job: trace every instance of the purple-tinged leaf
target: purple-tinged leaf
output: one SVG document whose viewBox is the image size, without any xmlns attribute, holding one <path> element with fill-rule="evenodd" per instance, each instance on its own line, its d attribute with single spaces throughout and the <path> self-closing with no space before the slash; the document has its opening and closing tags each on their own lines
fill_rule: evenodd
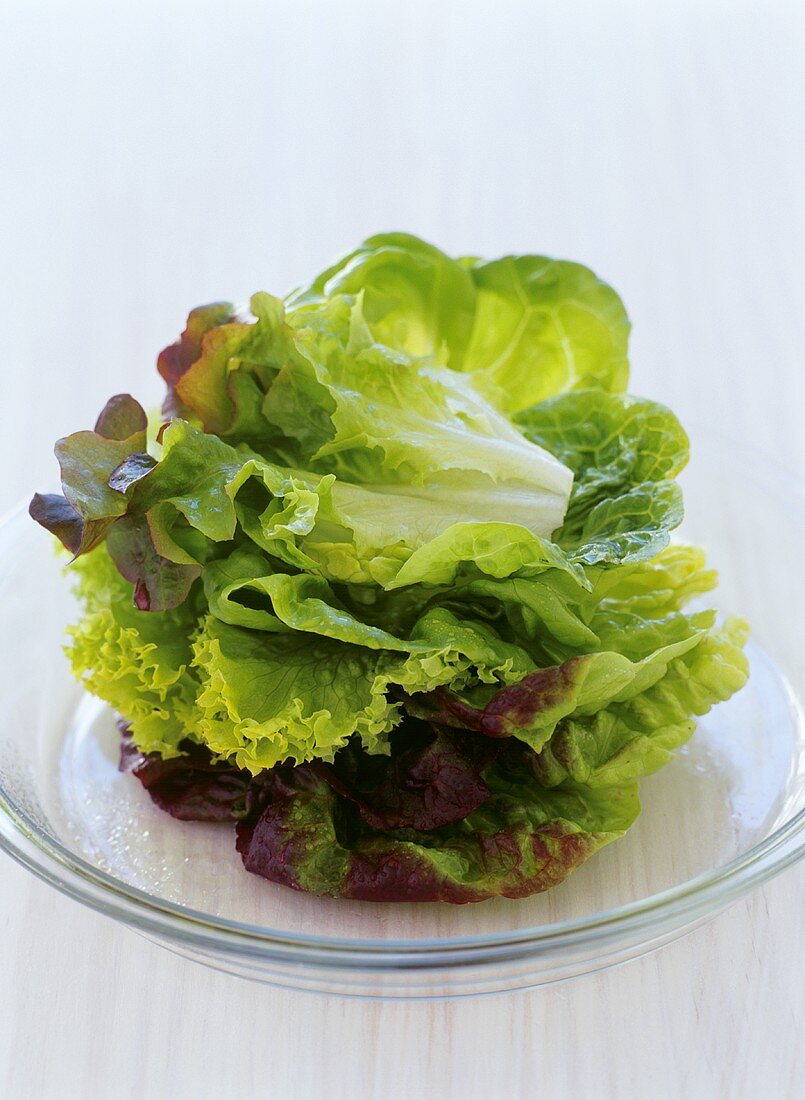
<svg viewBox="0 0 805 1100">
<path fill-rule="evenodd" d="M 133 452 L 123 462 L 112 471 L 108 483 L 110 488 L 124 495 L 130 487 L 140 481 L 151 472 L 158 462 L 146 452 Z"/>
<path fill-rule="evenodd" d="M 526 778 L 513 798 L 505 790 L 458 824 L 432 832 L 375 830 L 350 820 L 342 799 L 306 765 L 288 770 L 283 789 L 276 788 L 259 817 L 242 818 L 237 827 L 237 846 L 247 870 L 282 885 L 326 896 L 377 902 L 475 902 L 498 896 L 521 898 L 557 885 L 588 856 L 627 829 L 640 809 L 635 785 L 601 795 L 579 789 L 543 792 L 532 778 Z M 517 797 L 531 794 L 533 801 L 520 804 Z M 579 825 L 571 815 L 576 813 L 585 823 Z"/>
<path fill-rule="evenodd" d="M 493 764 L 488 771 L 488 798 L 459 823 L 424 832 L 407 826 L 398 830 L 371 828 L 361 816 L 358 802 L 340 795 L 314 765 L 279 766 L 254 776 L 227 763 L 214 762 L 208 749 L 187 739 L 178 746 L 183 755 L 165 761 L 156 754 L 142 754 L 133 743 L 127 723 L 121 720 L 121 770 L 133 772 L 159 808 L 182 820 L 237 822 L 237 847 L 247 870 L 276 883 L 321 895 L 379 902 L 474 902 L 497 896 L 519 898 L 554 886 L 596 850 L 628 828 L 639 810 L 636 785 L 596 792 L 577 785 L 547 791 L 538 784 L 523 754 L 529 752 L 523 745 L 515 756 L 504 746 L 467 735 L 480 765 L 492 755 L 506 760 L 505 765 Z"/>
<path fill-rule="evenodd" d="M 558 885 L 606 841 L 597 836 L 578 831 L 567 823 L 555 821 L 532 830 L 527 824 L 508 825 L 489 833 L 470 833 L 463 844 L 448 840 L 440 850 L 385 838 L 381 835 L 352 851 L 349 869 L 342 882 L 338 896 L 372 902 L 442 902 L 461 904 L 482 901 L 498 896 L 514 899 L 526 897 Z"/>
<path fill-rule="evenodd" d="M 95 432 L 107 439 L 119 441 L 127 440 L 136 434 L 147 432 L 147 416 L 141 405 L 130 395 L 125 393 L 116 395 L 110 398 L 99 415 L 95 425 Z"/>
<path fill-rule="evenodd" d="M 110 529 L 107 535 L 107 545 L 110 556 L 123 577 L 134 585 L 134 604 L 141 611 L 162 611 L 171 609 L 183 603 L 193 583 L 201 573 L 201 565 L 180 564 L 169 560 L 158 553 L 154 545 L 146 516 L 126 516 L 119 519 Z"/>
<path fill-rule="evenodd" d="M 35 493 L 29 505 L 29 515 L 38 523 L 58 538 L 73 555 L 77 555 L 81 549 L 84 532 L 84 522 L 76 511 L 63 495 L 55 494 L 43 494 Z"/>
<path fill-rule="evenodd" d="M 134 465 L 152 461 L 143 455 L 146 444 L 146 418 L 141 406 L 127 393 L 111 398 L 99 415 L 95 431 L 80 431 L 57 441 L 54 450 L 60 466 L 63 496 L 35 494 L 29 509 L 32 518 L 54 533 L 76 557 L 99 544 L 115 520 L 127 511 L 128 503 L 124 496 L 125 488 L 110 487 L 110 480 L 122 487 L 133 475 L 133 465 L 126 465 L 133 454 L 139 457 Z"/>
<path fill-rule="evenodd" d="M 492 738 L 508 738 L 531 726 L 542 713 L 552 712 L 564 700 L 571 696 L 586 658 L 582 656 L 569 659 L 561 664 L 535 671 L 516 684 L 505 687 L 496 692 L 484 708 L 477 708 L 467 703 L 455 694 L 444 688 L 406 700 L 411 713 L 434 723 L 474 730 Z"/>
<path fill-rule="evenodd" d="M 496 752 L 492 741 L 469 732 L 435 728 L 408 716 L 393 734 L 391 756 L 369 755 L 352 744 L 337 754 L 333 763 L 314 765 L 314 769 L 338 793 L 357 804 L 362 819 L 375 829 L 411 828 L 426 831 L 460 821 L 486 800 L 490 792 L 480 772 L 493 761 Z"/>
<path fill-rule="evenodd" d="M 177 384 L 202 354 L 202 340 L 206 333 L 221 325 L 227 324 L 235 319 L 235 309 L 231 303 L 220 302 L 198 307 L 191 311 L 188 317 L 186 327 L 178 341 L 162 350 L 158 358 L 157 365 L 159 372 L 167 384 L 168 390 L 163 405 L 163 415 L 168 419 L 183 415 L 186 409 L 176 391 Z"/>
<path fill-rule="evenodd" d="M 84 520 L 64 496 L 57 494 L 43 494 L 35 493 L 29 505 L 29 515 L 38 523 L 53 534 L 75 557 L 92 549 L 102 541 L 113 520 Z"/>
<path fill-rule="evenodd" d="M 158 807 L 178 819 L 187 821 L 234 822 L 245 812 L 248 803 L 247 792 L 252 779 L 248 773 L 228 764 L 214 762 L 207 748 L 189 740 L 182 741 L 180 747 L 184 755 L 165 760 L 156 753 L 144 754 L 134 744 L 127 723 L 118 722 L 121 731 L 120 770 L 135 775 Z"/>
<path fill-rule="evenodd" d="M 213 328 L 231 321 L 235 319 L 235 307 L 230 303 L 218 302 L 195 308 L 190 312 L 185 329 L 178 340 L 164 349 L 159 355 L 157 365 L 160 374 L 172 390 L 179 380 L 199 357 L 201 353 L 201 342 L 204 335 Z"/>
</svg>

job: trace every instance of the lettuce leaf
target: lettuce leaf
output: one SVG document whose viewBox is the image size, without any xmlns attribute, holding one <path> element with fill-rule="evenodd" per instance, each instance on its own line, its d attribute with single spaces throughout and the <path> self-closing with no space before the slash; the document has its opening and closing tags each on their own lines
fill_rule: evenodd
<svg viewBox="0 0 805 1100">
<path fill-rule="evenodd" d="M 377 648 L 377 638 L 364 636 L 352 642 L 315 632 L 261 633 L 224 624 L 211 616 L 204 620 L 194 642 L 193 669 L 200 683 L 193 723 L 194 734 L 216 753 L 255 773 L 283 761 L 329 760 L 355 734 L 369 751 L 388 752 L 388 733 L 400 719 L 400 708 L 389 693 L 430 692 L 440 685 L 476 681 L 495 683 L 517 681 L 531 664 L 525 652 L 502 641 L 485 624 L 460 621 L 443 610 L 433 610 L 419 619 L 408 644 L 394 640 L 399 652 Z M 144 743 L 134 724 L 138 745 Z"/>
<path fill-rule="evenodd" d="M 584 266 L 539 256 L 509 256 L 497 261 L 472 264 L 470 271 L 477 293 L 473 333 L 462 366 L 473 375 L 483 392 L 494 398 L 509 414 L 528 408 L 560 392 L 589 386 L 616 392 L 625 389 L 628 376 L 627 350 L 630 324 L 618 295 Z"/>
<path fill-rule="evenodd" d="M 316 765 L 315 771 L 333 790 L 356 806 L 362 820 L 374 829 L 410 829 L 429 831 L 461 821 L 486 801 L 491 790 L 482 778 L 482 772 L 494 762 L 497 752 L 493 742 L 465 731 L 455 731 L 442 727 L 434 727 L 406 716 L 392 734 L 389 756 L 370 755 L 353 742 L 337 753 L 332 763 Z"/>
<path fill-rule="evenodd" d="M 304 325 L 328 301 L 337 296 L 362 299 L 364 316 L 377 342 L 415 356 L 432 356 L 453 366 L 461 362 L 472 331 L 475 309 L 475 287 L 465 265 L 450 258 L 439 249 L 410 234 L 390 233 L 370 237 L 358 248 L 320 274 L 308 285 L 292 293 L 286 301 L 295 324 Z"/>
<path fill-rule="evenodd" d="M 683 514 L 681 492 L 673 480 L 688 462 L 689 445 L 687 436 L 675 416 L 661 405 L 625 395 L 585 390 L 558 395 L 516 416 L 527 437 L 555 453 L 574 472 L 574 484 L 564 523 L 553 537 L 570 555 L 571 559 L 589 565 L 650 559 L 667 545 L 669 532 L 680 524 Z"/>
<path fill-rule="evenodd" d="M 134 743 L 129 723 L 120 720 L 121 744 L 119 771 L 132 773 L 140 782 L 156 805 L 179 820 L 217 822 L 232 822 L 245 815 L 252 804 L 252 776 L 226 762 L 215 761 L 207 748 L 189 740 L 180 742 L 181 755 L 164 757 L 157 753 L 143 753 Z"/>
<path fill-rule="evenodd" d="M 433 246 L 408 234 L 376 235 L 289 297 L 288 304 L 293 324 L 306 325 L 336 296 L 362 302 L 366 321 L 376 342 L 416 356 L 429 356 L 471 376 L 476 387 L 508 414 L 526 409 L 558 392 L 592 386 L 608 391 L 624 390 L 628 374 L 627 348 L 630 325 L 618 294 L 582 265 L 538 256 L 510 256 L 491 262 L 451 258 Z"/>
<path fill-rule="evenodd" d="M 488 691 L 477 691 L 469 698 L 456 691 L 437 690 L 433 695 L 408 700 L 410 712 L 434 722 L 454 725 L 479 731 L 493 738 L 518 737 L 538 752 L 549 739 L 561 720 L 570 716 L 593 714 L 611 703 L 626 701 L 646 691 L 664 676 L 671 661 L 699 645 L 705 634 L 704 624 L 691 624 L 682 636 L 659 647 L 638 660 L 632 660 L 620 653 L 606 650 L 570 658 L 559 665 L 538 669 L 513 685 L 498 689 L 480 707 L 476 700 L 488 696 Z"/>
<path fill-rule="evenodd" d="M 716 704 L 727 699 L 745 684 L 748 674 L 748 662 L 742 650 L 747 634 L 746 625 L 740 620 L 730 619 L 722 626 L 707 633 L 696 647 L 672 661 L 661 679 L 640 694 L 624 702 L 616 702 L 588 717 L 575 717 L 562 722 L 533 762 L 534 772 L 543 785 L 551 787 L 571 779 L 594 787 L 617 786 L 656 771 L 671 759 L 674 751 L 689 739 L 695 728 L 694 717 L 704 715 Z"/>
<path fill-rule="evenodd" d="M 519 898 L 555 886 L 595 851 L 621 835 L 631 825 L 640 809 L 635 785 L 603 791 L 571 785 L 547 791 L 522 771 L 516 779 L 501 774 L 489 776 L 490 798 L 460 822 L 425 832 L 412 829 L 374 830 L 347 808 L 328 784 L 308 768 L 298 768 L 286 773 L 279 788 L 257 821 L 242 821 L 237 828 L 237 846 L 247 870 L 283 885 L 328 896 L 373 901 L 474 902 L 497 896 Z"/>
<path fill-rule="evenodd" d="M 88 691 L 102 699 L 129 720 L 138 745 L 167 757 L 178 755 L 180 743 L 193 727 L 197 684 L 190 668 L 192 657 L 192 637 L 196 628 L 198 609 L 195 599 L 188 599 L 177 608 L 160 612 L 139 610 L 133 603 L 131 585 L 120 575 L 103 545 L 70 566 L 75 588 L 84 608 L 82 618 L 68 630 L 67 651 L 74 673 Z"/>
<path fill-rule="evenodd" d="M 231 322 L 210 329 L 200 337 L 201 356 L 175 381 L 176 396 L 206 430 L 234 443 L 246 441 L 271 461 L 320 474 L 333 473 L 344 483 L 366 485 L 383 508 L 382 495 L 393 494 L 402 499 L 389 503 L 389 510 L 412 508 L 424 533 L 437 533 L 463 511 L 475 519 L 493 519 L 507 513 L 543 535 L 561 524 L 572 481 L 571 473 L 548 452 L 525 439 L 522 433 L 475 390 L 465 375 L 376 343 L 363 315 L 363 298 L 351 304 L 341 297 L 327 302 L 306 328 L 292 329 L 286 322 L 282 302 L 260 293 L 250 300 L 255 323 Z"/>
<path fill-rule="evenodd" d="M 128 510 L 124 492 L 111 486 L 116 472 L 131 456 L 145 451 L 147 417 L 141 406 L 128 393 L 111 397 L 99 415 L 94 430 L 75 433 L 58 441 L 55 446 L 55 453 L 60 465 L 63 494 L 34 495 L 29 510 L 31 517 L 51 532 L 76 556 L 89 551 L 103 540 L 114 521 Z"/>
</svg>

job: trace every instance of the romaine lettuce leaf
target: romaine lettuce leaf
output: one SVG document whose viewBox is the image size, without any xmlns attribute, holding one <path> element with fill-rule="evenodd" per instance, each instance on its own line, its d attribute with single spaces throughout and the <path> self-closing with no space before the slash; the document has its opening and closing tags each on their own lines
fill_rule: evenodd
<svg viewBox="0 0 805 1100">
<path fill-rule="evenodd" d="M 628 374 L 627 349 L 630 325 L 618 294 L 582 265 L 536 256 L 510 256 L 490 262 L 467 259 L 453 260 L 438 249 L 408 234 L 382 234 L 371 238 L 287 299 L 293 325 L 313 325 L 317 314 L 338 296 L 361 302 L 375 342 L 418 356 L 430 356 L 457 371 L 468 372 L 477 388 L 508 414 L 527 408 L 559 392 L 593 386 L 609 392 L 624 390 Z"/>
<path fill-rule="evenodd" d="M 522 433 L 475 390 L 467 376 L 376 342 L 363 316 L 363 297 L 351 304 L 339 297 L 327 302 L 304 329 L 292 330 L 286 323 L 281 302 L 259 293 L 250 301 L 255 323 L 232 322 L 210 329 L 200 340 L 201 355 L 175 382 L 176 396 L 205 429 L 232 442 L 246 441 L 272 461 L 320 474 L 335 473 L 341 482 L 368 486 L 383 508 L 385 493 L 401 498 L 388 507 L 413 510 L 417 526 L 427 535 L 443 530 L 457 516 L 483 520 L 508 515 L 544 536 L 561 524 L 572 482 L 572 474 L 548 452 L 525 439 Z M 173 358 L 180 358 L 181 341 Z"/>
<path fill-rule="evenodd" d="M 449 257 L 439 249 L 410 234 L 391 233 L 370 237 L 362 245 L 316 277 L 310 284 L 292 293 L 286 300 L 293 323 L 300 326 L 313 322 L 322 305 L 335 297 L 362 298 L 365 319 L 378 343 L 401 350 L 412 356 L 432 356 L 454 367 L 461 362 L 470 337 L 474 321 L 476 291 L 472 279 L 464 264 Z"/>
</svg>

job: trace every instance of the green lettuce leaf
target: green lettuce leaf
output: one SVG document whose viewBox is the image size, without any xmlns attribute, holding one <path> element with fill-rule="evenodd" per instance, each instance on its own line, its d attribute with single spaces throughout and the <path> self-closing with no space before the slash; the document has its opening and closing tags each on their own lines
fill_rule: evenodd
<svg viewBox="0 0 805 1100">
<path fill-rule="evenodd" d="M 618 295 L 583 265 L 536 256 L 510 256 L 496 261 L 474 263 L 469 270 L 477 291 L 473 333 L 461 367 L 471 373 L 481 389 L 510 414 L 528 408 L 559 392 L 592 386 L 605 391 L 621 391 L 627 386 L 629 321 Z"/>
<path fill-rule="evenodd" d="M 618 295 L 583 265 L 536 256 L 510 256 L 490 262 L 467 259 L 453 260 L 435 247 L 407 234 L 385 234 L 372 237 L 287 299 L 293 325 L 315 325 L 317 314 L 340 295 L 353 302 L 360 300 L 375 342 L 417 356 L 429 356 L 457 371 L 470 373 L 476 387 L 507 413 L 517 412 L 562 391 L 594 386 L 607 391 L 624 390 L 628 374 L 627 348 L 630 325 Z"/>
<path fill-rule="evenodd" d="M 589 565 L 643 560 L 653 557 L 668 544 L 669 532 L 680 524 L 683 514 L 681 492 L 673 479 L 687 464 L 689 447 L 687 436 L 674 415 L 661 405 L 622 394 L 607 394 L 593 389 L 559 395 L 521 413 L 515 418 L 527 437 L 557 455 L 574 473 L 573 489 L 563 526 L 552 536 L 573 560 Z"/>
<path fill-rule="evenodd" d="M 472 331 L 476 296 L 474 284 L 464 264 L 449 257 L 439 249 L 410 234 L 392 233 L 370 237 L 362 245 L 316 277 L 311 284 L 292 293 L 286 300 L 294 323 L 302 326 L 311 322 L 322 305 L 335 297 L 362 298 L 365 319 L 378 343 L 401 350 L 412 356 L 431 356 L 455 366 L 461 362 Z"/>
<path fill-rule="evenodd" d="M 658 616 L 681 609 L 691 600 L 713 589 L 717 582 L 717 572 L 706 567 L 706 556 L 701 548 L 683 544 L 673 544 L 648 561 L 626 564 L 618 568 L 598 573 L 595 589 L 596 599 L 609 606 L 651 616 Z"/>
<path fill-rule="evenodd" d="M 516 737 L 539 752 L 563 718 L 593 714 L 612 703 L 628 701 L 648 690 L 664 676 L 671 661 L 691 650 L 702 641 L 714 617 L 708 612 L 688 621 L 684 630 L 675 623 L 665 643 L 634 661 L 618 651 L 604 650 L 570 658 L 559 665 L 538 669 L 515 684 L 490 693 L 486 688 L 462 695 L 460 691 L 440 691 L 407 701 L 411 713 L 434 722 L 464 726 L 495 738 Z"/>
<path fill-rule="evenodd" d="M 193 655 L 192 642 L 198 615 L 197 601 L 190 599 L 170 611 L 141 611 L 133 605 L 131 585 L 119 574 L 104 544 L 73 563 L 69 569 L 84 610 L 81 618 L 68 632 L 67 652 L 74 672 L 86 689 L 132 721 L 139 742 L 167 757 L 178 755 L 180 742 L 194 729 L 195 699 L 198 687 L 190 667 Z"/>
<path fill-rule="evenodd" d="M 546 450 L 532 443 L 476 391 L 465 375 L 376 343 L 363 315 L 363 298 L 350 305 L 343 297 L 328 301 L 305 328 L 293 330 L 286 324 L 281 303 L 263 293 L 252 297 L 253 324 L 230 322 L 211 329 L 201 338 L 201 355 L 175 383 L 175 394 L 205 430 L 234 443 L 245 440 L 271 461 L 320 474 L 335 473 L 341 482 L 363 485 L 381 498 L 374 507 L 380 510 L 389 494 L 400 498 L 388 503 L 389 510 L 411 511 L 412 521 L 425 535 L 438 533 L 457 518 L 494 520 L 506 515 L 545 536 L 561 523 L 572 483 L 571 473 Z"/>
<path fill-rule="evenodd" d="M 561 723 L 533 762 L 535 774 L 543 785 L 551 787 L 570 779 L 593 787 L 618 786 L 659 769 L 671 759 L 675 750 L 689 739 L 695 728 L 694 716 L 704 715 L 716 704 L 726 700 L 743 686 L 748 676 L 748 662 L 742 648 L 747 636 L 746 623 L 730 618 L 722 626 L 709 631 L 696 647 L 672 660 L 661 680 L 628 701 L 613 704 L 588 717 L 575 717 Z"/>
<path fill-rule="evenodd" d="M 211 616 L 204 620 L 194 643 L 194 670 L 202 686 L 196 701 L 195 735 L 215 752 L 254 772 L 287 760 L 330 759 L 355 733 L 369 751 L 386 752 L 389 732 L 400 718 L 399 706 L 389 696 L 390 687 L 403 692 L 431 691 L 439 685 L 480 679 L 494 683 L 517 681 L 531 665 L 526 655 L 516 647 L 503 643 L 488 626 L 459 621 L 443 610 L 429 613 L 417 623 L 408 645 L 394 638 L 394 650 L 378 648 L 379 638 L 364 626 L 342 622 L 342 636 L 360 639 L 350 642 L 322 632 L 321 607 L 311 613 L 299 608 L 300 629 L 286 633 L 260 632 L 230 626 Z M 143 746 L 135 725 L 134 732 L 138 745 Z"/>
</svg>

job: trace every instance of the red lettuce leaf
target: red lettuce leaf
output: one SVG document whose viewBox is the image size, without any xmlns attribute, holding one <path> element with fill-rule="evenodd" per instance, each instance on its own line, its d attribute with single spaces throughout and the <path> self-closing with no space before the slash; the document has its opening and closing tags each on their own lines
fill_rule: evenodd
<svg viewBox="0 0 805 1100">
<path fill-rule="evenodd" d="M 251 775 L 229 764 L 214 762 L 207 748 L 188 740 L 181 742 L 182 756 L 164 759 L 156 753 L 142 754 L 133 742 L 127 723 L 120 722 L 121 742 L 119 769 L 123 772 L 130 772 L 139 780 L 157 806 L 177 819 L 189 821 L 235 821 L 250 809 L 248 792 L 251 781 Z"/>
<path fill-rule="evenodd" d="M 391 737 L 391 756 L 369 755 L 353 744 L 337 753 L 333 763 L 313 765 L 314 770 L 339 794 L 355 803 L 363 820 L 375 829 L 409 828 L 426 831 L 460 821 L 485 801 L 490 791 L 481 776 L 481 771 L 492 762 L 494 751 L 487 740 L 471 733 L 438 728 L 407 716 Z"/>
<path fill-rule="evenodd" d="M 218 302 L 194 308 L 188 316 L 186 326 L 179 339 L 164 349 L 160 354 L 157 361 L 158 371 L 169 387 L 173 388 L 190 367 L 200 356 L 202 339 L 205 334 L 213 328 L 231 321 L 235 319 L 235 309 L 231 303 Z"/>
<path fill-rule="evenodd" d="M 29 505 L 28 511 L 31 518 L 58 538 L 65 547 L 75 556 L 83 549 L 89 549 L 93 544 L 85 529 L 85 522 L 65 497 L 58 494 L 43 494 L 35 493 Z M 105 534 L 106 526 L 101 530 Z"/>
<path fill-rule="evenodd" d="M 123 393 L 113 396 L 107 401 L 96 422 L 94 431 L 106 439 L 120 441 L 126 440 L 139 433 L 145 433 L 147 428 L 147 416 L 141 405 L 131 395 Z"/>
<path fill-rule="evenodd" d="M 109 554 L 121 575 L 134 586 L 133 601 L 140 611 L 165 611 L 178 606 L 184 602 L 194 581 L 201 575 L 201 565 L 182 564 L 174 562 L 161 555 L 155 547 L 147 516 L 123 516 L 107 532 L 107 546 Z"/>
<path fill-rule="evenodd" d="M 110 488 L 120 493 L 125 494 L 131 486 L 140 481 L 152 471 L 157 464 L 155 459 L 146 452 L 134 452 L 125 458 L 121 464 L 113 470 L 109 477 L 108 484 Z"/>
<path fill-rule="evenodd" d="M 503 799 L 493 814 L 483 808 L 460 825 L 422 834 L 414 830 L 382 831 L 357 826 L 343 800 L 308 766 L 291 769 L 286 780 L 287 794 L 272 797 L 258 818 L 242 818 L 237 827 L 237 848 L 248 871 L 291 888 L 333 897 L 376 902 L 476 902 L 499 896 L 519 898 L 547 889 L 563 881 L 571 871 L 616 834 L 588 831 L 561 817 L 533 824 Z"/>
<path fill-rule="evenodd" d="M 158 371 L 167 384 L 168 390 L 163 406 L 163 413 L 168 419 L 182 414 L 183 406 L 176 393 L 176 385 L 192 365 L 201 356 L 203 336 L 212 329 L 235 320 L 235 309 L 231 303 L 219 302 L 195 308 L 188 316 L 186 327 L 178 340 L 164 349 L 160 354 L 157 361 Z"/>
<path fill-rule="evenodd" d="M 81 431 L 59 440 L 54 449 L 60 465 L 63 496 L 35 494 L 29 506 L 29 515 L 59 539 L 76 557 L 91 550 L 103 540 L 116 519 L 126 512 L 128 505 L 124 487 L 112 482 L 134 453 L 142 455 L 146 446 L 146 415 L 137 401 L 127 393 L 110 398 L 98 417 L 94 431 Z"/>
<path fill-rule="evenodd" d="M 415 743 L 379 760 L 352 746 L 338 754 L 326 777 L 321 765 L 279 766 L 255 776 L 230 765 L 213 761 L 207 749 L 187 740 L 179 745 L 184 755 L 170 760 L 137 752 L 124 723 L 120 770 L 133 771 L 159 808 L 182 820 L 237 822 L 236 846 L 248 871 L 284 886 L 325 896 L 380 902 L 475 902 L 498 896 L 520 898 L 556 885 L 591 854 L 626 829 L 639 811 L 635 785 L 598 794 L 573 784 L 546 792 L 535 779 L 527 746 L 491 741 L 465 731 L 410 731 Z"/>
<path fill-rule="evenodd" d="M 551 710 L 568 695 L 584 662 L 584 657 L 573 657 L 558 665 L 535 671 L 517 683 L 498 690 L 483 708 L 474 707 L 446 688 L 438 688 L 434 692 L 407 698 L 406 704 L 410 712 L 431 722 L 477 731 L 491 738 L 508 738 L 529 727 L 540 713 Z"/>
</svg>

